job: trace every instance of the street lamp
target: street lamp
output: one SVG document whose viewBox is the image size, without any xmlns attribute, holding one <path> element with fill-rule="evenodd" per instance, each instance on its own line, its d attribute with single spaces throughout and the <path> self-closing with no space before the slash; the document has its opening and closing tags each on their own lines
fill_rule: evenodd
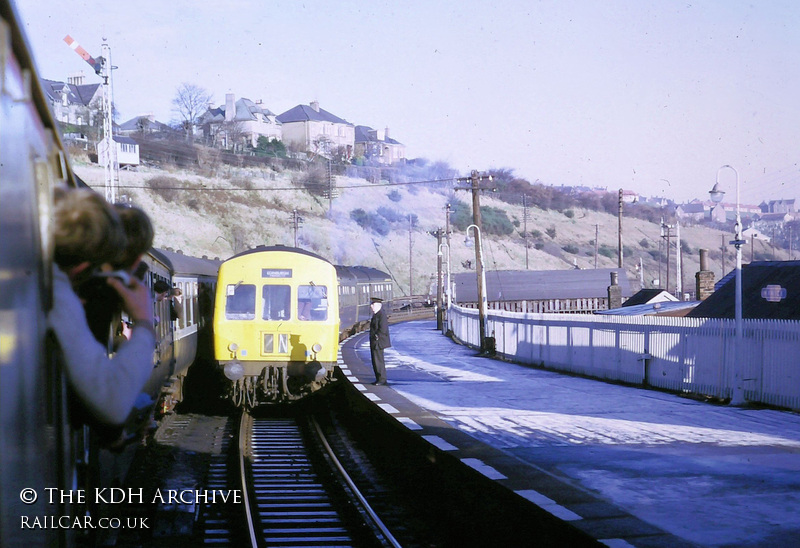
<svg viewBox="0 0 800 548">
<path fill-rule="evenodd" d="M 446 275 L 445 298 L 444 307 L 443 305 L 444 310 L 449 310 L 450 302 L 450 273 L 451 269 L 450 264 L 450 251 L 449 246 L 445 243 L 440 243 L 438 251 L 438 257 L 441 259 L 444 255 L 442 251 L 443 247 L 446 251 L 446 258 L 447 266 Z M 446 323 L 442 326 L 443 333 L 446 333 L 447 328 Z"/>
<path fill-rule="evenodd" d="M 719 173 L 726 168 L 732 169 L 736 176 L 736 213 L 734 229 L 734 240 L 728 242 L 736 247 L 735 285 L 735 327 L 736 333 L 735 350 L 736 358 L 734 366 L 734 384 L 731 405 L 741 405 L 745 403 L 741 365 L 742 360 L 741 351 L 743 347 L 742 293 L 742 256 L 741 247 L 745 242 L 741 237 L 740 196 L 739 174 L 731 165 L 724 165 L 718 170 L 715 184 L 709 193 L 712 201 L 720 203 L 726 193 L 719 189 Z"/>
<path fill-rule="evenodd" d="M 486 287 L 485 268 L 481 259 L 482 253 L 481 231 L 477 225 L 472 224 L 467 227 L 467 239 L 465 243 L 469 244 L 469 230 L 475 228 L 475 238 L 476 260 L 478 266 L 477 281 L 479 308 L 480 351 L 483 353 L 488 351 L 486 343 L 486 322 L 487 310 Z"/>
</svg>

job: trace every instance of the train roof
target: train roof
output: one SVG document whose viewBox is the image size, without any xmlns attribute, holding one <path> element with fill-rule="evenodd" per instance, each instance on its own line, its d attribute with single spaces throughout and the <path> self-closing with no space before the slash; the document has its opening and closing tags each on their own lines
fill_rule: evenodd
<svg viewBox="0 0 800 548">
<path fill-rule="evenodd" d="M 349 277 L 353 277 L 360 281 L 391 281 L 390 275 L 377 269 L 370 267 L 357 265 L 353 266 L 348 266 L 336 265 L 337 273 L 342 272 L 349 272 Z"/>
<path fill-rule="evenodd" d="M 309 256 L 326 262 L 330 264 L 330 261 L 321 256 L 306 250 L 299 248 L 281 245 L 270 246 L 262 245 L 249 250 L 236 254 L 225 261 L 230 260 L 251 254 L 265 252 L 281 252 L 294 253 Z"/>
<path fill-rule="evenodd" d="M 186 255 L 180 252 L 176 252 L 162 249 L 153 248 L 151 251 L 153 255 L 160 259 L 165 260 L 170 267 L 174 274 L 195 274 L 213 277 L 216 277 L 220 266 L 222 262 L 220 259 L 209 259 L 206 257 L 200 258 Z"/>
<path fill-rule="evenodd" d="M 616 272 L 623 297 L 630 297 L 633 293 L 625 270 L 620 268 L 578 270 L 574 269 L 538 271 L 534 270 L 487 270 L 485 274 L 488 300 L 493 301 L 541 300 L 550 299 L 596 298 L 608 296 L 607 288 L 610 284 L 610 273 Z M 472 271 L 459 273 L 453 275 L 456 286 L 456 294 L 459 302 L 477 302 L 476 272 Z"/>
</svg>

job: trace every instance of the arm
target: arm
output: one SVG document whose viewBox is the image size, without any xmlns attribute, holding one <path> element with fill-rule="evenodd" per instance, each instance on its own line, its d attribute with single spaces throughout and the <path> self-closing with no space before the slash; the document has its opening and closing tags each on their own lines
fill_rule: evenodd
<svg viewBox="0 0 800 548">
<path fill-rule="evenodd" d="M 133 295 L 146 294 L 146 286 L 132 287 L 129 295 L 123 295 L 127 311 L 136 322 L 130 339 L 112 358 L 108 357 L 106 350 L 93 336 L 89 329 L 81 302 L 73 291 L 66 275 L 58 269 L 54 269 L 54 300 L 53 307 L 48 316 L 49 325 L 56 335 L 61 346 L 68 377 L 75 391 L 99 420 L 112 424 L 120 424 L 124 422 L 153 367 L 152 360 L 155 338 L 152 322 L 152 312 L 142 305 L 142 299 Z M 128 300 L 132 303 L 129 309 Z"/>
</svg>

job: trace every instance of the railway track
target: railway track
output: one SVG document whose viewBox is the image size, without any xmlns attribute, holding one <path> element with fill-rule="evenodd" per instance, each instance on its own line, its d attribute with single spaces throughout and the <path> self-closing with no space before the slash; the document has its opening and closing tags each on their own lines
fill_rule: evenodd
<svg viewBox="0 0 800 548">
<path fill-rule="evenodd" d="M 261 418 L 243 413 L 240 425 L 239 460 L 251 546 L 400 546 L 372 509 L 339 462 L 314 418 L 273 417 Z"/>
</svg>

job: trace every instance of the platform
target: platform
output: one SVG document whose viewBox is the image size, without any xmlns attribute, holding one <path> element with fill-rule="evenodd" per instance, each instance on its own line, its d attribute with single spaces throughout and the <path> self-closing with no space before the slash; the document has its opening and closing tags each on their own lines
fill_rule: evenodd
<svg viewBox="0 0 800 548">
<path fill-rule="evenodd" d="M 786 411 L 715 405 L 671 394 L 576 377 L 483 357 L 441 335 L 433 321 L 415 321 L 391 325 L 392 348 L 386 350 L 388 386 L 374 386 L 367 337 L 359 334 L 342 345 L 340 365 L 348 379 L 373 402 L 441 450 L 454 453 L 463 462 L 593 536 L 609 547 L 689 546 L 762 547 L 800 546 L 800 415 Z M 444 435 L 430 436 L 425 433 L 431 424 L 449 424 Z"/>
</svg>

